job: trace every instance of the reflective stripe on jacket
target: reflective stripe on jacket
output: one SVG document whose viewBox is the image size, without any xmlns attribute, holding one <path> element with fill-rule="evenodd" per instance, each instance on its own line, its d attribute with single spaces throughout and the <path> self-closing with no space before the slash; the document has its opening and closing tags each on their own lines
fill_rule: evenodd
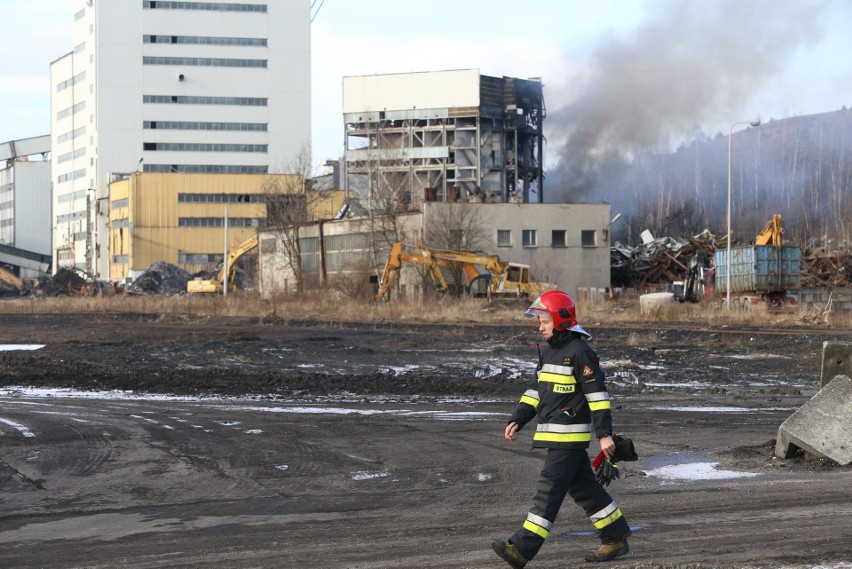
<svg viewBox="0 0 852 569">
<path fill-rule="evenodd" d="M 537 416 L 538 424 L 533 439 L 533 447 L 558 448 L 588 448 L 593 432 L 597 438 L 612 434 L 610 401 L 597 355 L 582 338 L 568 332 L 562 332 L 541 349 L 540 366 L 532 385 L 524 393 L 510 420 L 517 422 L 520 428 Z"/>
</svg>

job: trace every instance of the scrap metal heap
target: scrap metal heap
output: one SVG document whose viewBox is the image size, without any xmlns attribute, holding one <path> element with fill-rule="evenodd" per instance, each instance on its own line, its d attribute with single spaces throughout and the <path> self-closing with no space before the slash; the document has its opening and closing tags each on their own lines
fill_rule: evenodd
<svg viewBox="0 0 852 569">
<path fill-rule="evenodd" d="M 657 289 L 675 282 L 684 280 L 689 263 L 695 258 L 707 266 L 712 262 L 713 254 L 717 246 L 715 236 L 706 230 L 701 233 L 686 240 L 666 237 L 651 240 L 631 249 L 617 242 L 611 249 L 611 283 L 613 287 L 652 289 Z"/>
<path fill-rule="evenodd" d="M 689 265 L 694 259 L 701 267 L 712 268 L 714 250 L 727 246 L 723 240 L 717 241 L 714 235 L 707 230 L 687 239 L 664 237 L 650 240 L 632 249 L 617 242 L 611 249 L 611 286 L 616 287 L 655 290 L 666 288 L 674 282 L 686 280 Z M 825 248 L 807 248 L 802 251 L 801 288 L 852 287 L 852 249 L 836 250 Z"/>
</svg>

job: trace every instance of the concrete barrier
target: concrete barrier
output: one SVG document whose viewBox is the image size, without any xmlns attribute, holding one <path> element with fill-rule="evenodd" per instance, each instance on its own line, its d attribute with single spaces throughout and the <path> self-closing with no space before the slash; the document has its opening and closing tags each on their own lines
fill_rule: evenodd
<svg viewBox="0 0 852 569">
<path fill-rule="evenodd" d="M 852 391 L 852 378 L 839 374 L 830 381 L 809 401 L 784 421 L 779 429 L 776 443 L 775 454 L 780 458 L 790 458 L 800 449 L 817 456 L 830 458 L 841 465 L 852 464 Z"/>
<path fill-rule="evenodd" d="M 846 342 L 827 341 L 823 343 L 823 353 L 821 369 L 821 386 L 823 387 L 836 376 L 841 375 L 852 377 L 852 343 Z"/>
</svg>

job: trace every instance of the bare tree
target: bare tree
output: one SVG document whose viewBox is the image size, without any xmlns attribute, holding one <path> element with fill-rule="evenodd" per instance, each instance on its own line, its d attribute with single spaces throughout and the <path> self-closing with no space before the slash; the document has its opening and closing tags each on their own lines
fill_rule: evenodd
<svg viewBox="0 0 852 569">
<path fill-rule="evenodd" d="M 371 176 L 369 191 L 364 204 L 369 214 L 372 234 L 378 248 L 385 249 L 395 242 L 403 240 L 403 232 L 400 220 L 400 214 L 405 213 L 407 209 L 406 193 L 404 189 L 407 177 L 405 173 L 388 171 L 380 175 Z"/>
<path fill-rule="evenodd" d="M 370 236 L 370 252 L 373 268 L 370 274 L 381 274 L 391 248 L 393 244 L 400 241 L 419 242 L 419 235 L 405 234 L 403 214 L 409 213 L 408 178 L 406 172 L 396 172 L 389 169 L 382 169 L 378 162 L 371 162 L 368 166 L 373 169 L 367 176 L 368 184 L 365 195 L 361 196 L 360 200 L 367 212 L 368 229 Z M 425 283 L 428 278 L 428 273 L 423 266 L 417 266 L 416 270 Z"/>
<path fill-rule="evenodd" d="M 297 294 L 302 294 L 305 289 L 305 274 L 302 261 L 302 243 L 300 239 L 301 229 L 312 223 L 312 208 L 319 195 L 312 191 L 310 150 L 304 145 L 294 157 L 283 165 L 282 171 L 285 175 L 270 175 L 265 181 L 262 187 L 267 207 L 267 223 L 283 248 L 286 266 L 292 271 Z"/>
<path fill-rule="evenodd" d="M 358 258 L 348 262 L 333 275 L 329 277 L 329 288 L 338 293 L 343 298 L 355 300 L 366 300 L 372 298 L 375 292 L 369 280 L 369 275 L 374 273 L 373 268 L 366 258 Z"/>
<path fill-rule="evenodd" d="M 490 246 L 489 231 L 481 212 L 481 207 L 476 203 L 429 203 L 425 229 L 425 244 L 431 248 L 470 252 L 480 252 Z M 450 279 L 449 284 L 458 296 L 465 291 L 464 268 L 461 263 L 450 263 L 446 266 Z"/>
</svg>

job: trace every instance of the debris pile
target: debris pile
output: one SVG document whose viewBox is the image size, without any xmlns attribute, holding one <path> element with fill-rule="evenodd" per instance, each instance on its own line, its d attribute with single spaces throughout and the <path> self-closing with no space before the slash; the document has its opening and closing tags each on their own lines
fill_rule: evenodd
<svg viewBox="0 0 852 569">
<path fill-rule="evenodd" d="M 804 288 L 835 287 L 847 287 L 852 286 L 852 253 L 848 251 L 804 248 L 802 252 L 802 262 L 801 285 Z"/>
<path fill-rule="evenodd" d="M 176 266 L 163 261 L 156 261 L 126 289 L 127 293 L 134 294 L 150 294 L 174 295 L 186 293 L 186 284 L 192 277 L 190 273 Z"/>
<path fill-rule="evenodd" d="M 611 249 L 611 282 L 613 287 L 641 287 L 654 284 L 667 284 L 685 279 L 688 265 L 694 256 L 700 259 L 703 266 L 710 266 L 716 246 L 715 237 L 706 230 L 701 233 L 685 240 L 668 237 L 648 240 L 640 246 L 629 249 L 618 243 Z"/>
<path fill-rule="evenodd" d="M 37 282 L 33 288 L 32 293 L 37 296 L 81 296 L 87 283 L 86 279 L 77 270 L 66 268 L 60 268 L 55 275 L 43 275 L 38 278 Z"/>
</svg>

